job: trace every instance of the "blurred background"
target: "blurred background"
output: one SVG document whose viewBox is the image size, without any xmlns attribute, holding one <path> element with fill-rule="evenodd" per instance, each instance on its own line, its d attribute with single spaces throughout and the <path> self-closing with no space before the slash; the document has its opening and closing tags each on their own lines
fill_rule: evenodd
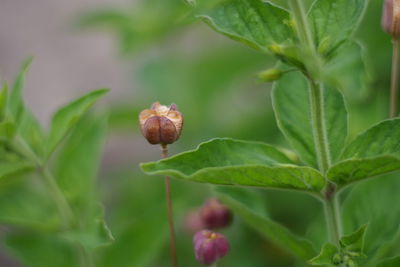
<svg viewBox="0 0 400 267">
<path fill-rule="evenodd" d="M 34 61 L 27 78 L 24 94 L 27 103 L 45 127 L 56 108 L 89 90 L 105 87 L 111 88 L 111 93 L 102 104 L 110 112 L 108 137 L 98 184 L 101 199 L 106 208 L 106 219 L 116 240 L 112 245 L 99 249 L 96 253 L 98 266 L 139 267 L 169 266 L 163 182 L 161 178 L 144 176 L 139 169 L 137 163 L 160 159 L 159 147 L 147 144 L 138 131 L 137 114 L 157 100 L 164 104 L 176 103 L 185 116 L 185 126 L 181 139 L 171 147 L 171 154 L 194 148 L 199 143 L 214 137 L 230 137 L 248 140 L 255 140 L 287 146 L 275 123 L 270 100 L 271 85 L 257 81 L 257 72 L 273 66 L 276 61 L 272 56 L 263 55 L 216 33 L 192 16 L 190 7 L 181 0 L 72 0 L 68 1 L 46 0 L 0 0 L 0 78 L 12 81 L 24 59 L 34 55 Z M 362 50 L 348 52 L 349 67 L 340 74 L 349 85 L 344 92 L 350 112 L 350 136 L 387 116 L 391 50 L 390 39 L 380 30 L 381 1 L 371 1 L 365 17 L 355 37 L 362 45 Z M 294 266 L 294 259 L 243 224 L 240 218 L 235 218 L 234 224 L 224 232 L 231 242 L 232 252 L 222 261 L 220 266 Z M 290 192 L 259 191 L 266 203 L 269 216 L 289 227 L 292 231 L 304 235 L 309 232 L 308 226 L 319 217 L 322 209 L 319 203 L 310 197 Z M 194 259 L 191 243 L 192 234 L 185 226 L 185 217 L 188 212 L 199 207 L 212 193 L 209 186 L 173 181 L 173 191 L 179 244 L 178 248 L 181 266 L 199 266 Z M 14 250 L 3 246 L 1 250 L 2 266 L 22 266 Z M 359 74 L 351 71 L 351 66 L 365 64 L 365 72 Z M 286 1 L 274 1 L 285 6 Z"/>
</svg>

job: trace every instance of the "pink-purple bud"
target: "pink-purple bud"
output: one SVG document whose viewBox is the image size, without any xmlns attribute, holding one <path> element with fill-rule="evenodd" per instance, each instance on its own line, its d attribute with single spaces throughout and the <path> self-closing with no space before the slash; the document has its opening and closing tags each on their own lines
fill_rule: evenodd
<svg viewBox="0 0 400 267">
<path fill-rule="evenodd" d="M 382 29 L 393 37 L 396 38 L 400 37 L 400 0 L 385 0 L 384 3 L 382 19 Z"/>
<path fill-rule="evenodd" d="M 210 199 L 205 203 L 201 209 L 200 214 L 203 223 L 207 229 L 216 229 L 225 227 L 229 225 L 232 221 L 233 216 L 232 215 L 231 211 L 217 199 L 213 198 L 211 199 Z"/>
<path fill-rule="evenodd" d="M 229 250 L 229 243 L 222 234 L 216 233 L 209 230 L 204 230 L 197 232 L 194 236 L 193 241 L 195 252 L 196 259 L 201 263 L 205 265 L 210 265 L 226 255 Z"/>
</svg>

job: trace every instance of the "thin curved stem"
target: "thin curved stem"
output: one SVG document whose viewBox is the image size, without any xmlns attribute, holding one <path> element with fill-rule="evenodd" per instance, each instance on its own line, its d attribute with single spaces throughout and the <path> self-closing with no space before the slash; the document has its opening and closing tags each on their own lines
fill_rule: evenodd
<svg viewBox="0 0 400 267">
<path fill-rule="evenodd" d="M 172 200 L 171 193 L 170 177 L 166 175 L 165 180 L 165 189 L 166 193 L 167 209 L 167 215 L 169 228 L 170 240 L 170 249 L 172 265 L 174 267 L 178 267 L 177 252 L 176 248 L 175 235 L 174 225 L 173 214 Z M 162 158 L 167 158 L 168 156 L 168 149 L 167 145 L 162 145 Z"/>
<path fill-rule="evenodd" d="M 40 171 L 49 189 L 55 203 L 63 220 L 62 221 L 65 228 L 69 228 L 74 222 L 74 215 L 71 208 L 57 184 L 52 174 L 48 169 L 47 166 L 45 166 L 40 168 Z"/>
<path fill-rule="evenodd" d="M 20 135 L 17 135 L 13 144 L 13 146 L 17 151 L 36 164 L 37 168 L 41 175 L 48 189 L 57 208 L 61 218 L 61 222 L 64 229 L 68 229 L 74 226 L 76 222 L 76 218 L 67 200 L 56 182 L 55 178 L 48 168 L 46 163 L 43 162 L 37 155 Z M 85 267 L 93 267 L 94 265 L 92 256 L 81 244 L 77 244 L 73 247 L 75 247 L 77 256 L 80 262 L 80 266 Z"/>
<path fill-rule="evenodd" d="M 399 40 L 393 37 L 392 42 L 393 49 L 392 58 L 392 68 L 391 79 L 390 100 L 390 114 L 389 114 L 391 118 L 396 117 L 398 112 L 398 83 L 399 61 L 399 53 L 398 49 L 399 45 Z"/>
</svg>

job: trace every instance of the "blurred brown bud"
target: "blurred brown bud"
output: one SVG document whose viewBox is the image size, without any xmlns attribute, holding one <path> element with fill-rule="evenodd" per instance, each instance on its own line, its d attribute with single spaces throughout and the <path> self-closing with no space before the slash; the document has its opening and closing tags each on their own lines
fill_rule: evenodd
<svg viewBox="0 0 400 267">
<path fill-rule="evenodd" d="M 203 206 L 200 211 L 200 215 L 203 222 L 206 228 L 211 229 L 216 229 L 225 227 L 229 225 L 232 221 L 233 216 L 229 208 L 222 204 L 218 199 L 212 198 L 207 201 Z"/>
<path fill-rule="evenodd" d="M 382 19 L 382 29 L 393 37 L 397 38 L 400 37 L 400 0 L 385 0 L 384 3 Z"/>
<path fill-rule="evenodd" d="M 183 115 L 177 110 L 177 106 L 174 104 L 168 107 L 160 104 L 159 102 L 155 102 L 150 109 L 146 109 L 141 112 L 139 116 L 139 120 L 142 133 L 147 140 L 151 144 L 160 144 L 165 145 L 174 143 L 179 137 L 181 133 L 183 124 Z"/>
</svg>

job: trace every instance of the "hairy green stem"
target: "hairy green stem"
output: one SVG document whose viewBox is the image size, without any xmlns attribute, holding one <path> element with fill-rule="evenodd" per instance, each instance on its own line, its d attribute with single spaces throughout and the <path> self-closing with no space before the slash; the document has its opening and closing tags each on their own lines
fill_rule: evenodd
<svg viewBox="0 0 400 267">
<path fill-rule="evenodd" d="M 321 84 L 309 79 L 310 81 L 309 94 L 311 110 L 311 120 L 314 139 L 317 157 L 318 165 L 320 170 L 324 176 L 330 165 L 329 147 L 328 146 L 326 129 L 324 117 L 324 109 L 323 88 Z"/>
<path fill-rule="evenodd" d="M 315 149 L 319 169 L 324 177 L 331 164 L 330 154 L 328 142 L 328 138 L 324 115 L 324 99 L 322 83 L 318 81 L 321 71 L 322 64 L 316 50 L 311 31 L 308 23 L 308 19 L 303 4 L 303 0 L 290 0 L 290 4 L 293 15 L 296 22 L 296 26 L 299 37 L 306 55 L 310 57 L 306 66 L 305 76 L 309 79 L 310 85 L 309 90 L 309 94 L 311 113 L 311 119 Z M 330 241 L 340 247 L 339 241 L 342 233 L 341 219 L 338 201 L 338 197 L 335 184 L 326 179 L 328 184 L 324 190 L 323 200 L 326 220 Z"/>
<path fill-rule="evenodd" d="M 398 83 L 399 61 L 399 53 L 398 49 L 399 45 L 399 40 L 393 37 L 392 42 L 393 49 L 392 58 L 392 68 L 391 79 L 390 100 L 390 114 L 389 114 L 391 118 L 396 117 L 398 112 Z"/>
<path fill-rule="evenodd" d="M 305 47 L 307 47 L 311 50 L 315 50 L 315 48 L 312 36 L 308 22 L 305 9 L 303 4 L 303 0 L 291 0 L 289 1 L 294 18 L 296 22 L 296 28 L 298 32 L 299 37 Z"/>
<path fill-rule="evenodd" d="M 342 234 L 341 221 L 341 217 L 339 209 L 338 199 L 336 194 L 331 194 L 333 195 L 329 198 L 325 198 L 324 203 L 324 208 L 326 221 L 329 235 L 329 241 L 338 246 L 340 246 L 339 242 L 341 234 Z"/>
</svg>

